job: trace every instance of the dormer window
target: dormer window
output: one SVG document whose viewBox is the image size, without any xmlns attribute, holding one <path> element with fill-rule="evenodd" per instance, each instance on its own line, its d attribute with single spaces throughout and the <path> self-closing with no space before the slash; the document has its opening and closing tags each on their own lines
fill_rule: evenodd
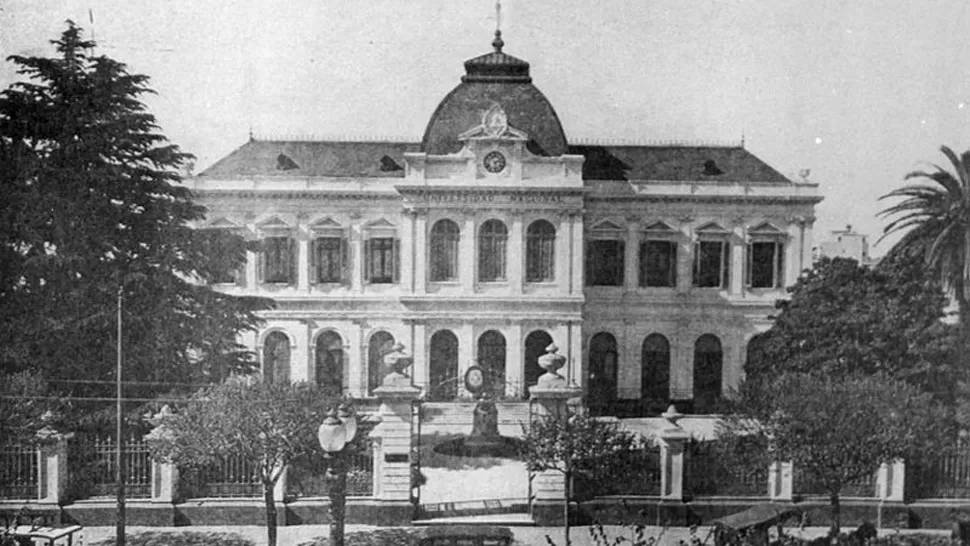
<svg viewBox="0 0 970 546">
<path fill-rule="evenodd" d="M 704 162 L 703 176 L 715 176 L 720 175 L 725 173 L 717 164 L 713 159 L 709 159 Z"/>
<path fill-rule="evenodd" d="M 277 170 L 285 171 L 299 169 L 299 165 L 292 159 L 284 153 L 280 153 L 277 157 Z"/>
<path fill-rule="evenodd" d="M 403 167 L 396 161 L 388 155 L 384 155 L 381 159 L 379 168 L 380 172 L 394 172 L 403 170 Z"/>
</svg>

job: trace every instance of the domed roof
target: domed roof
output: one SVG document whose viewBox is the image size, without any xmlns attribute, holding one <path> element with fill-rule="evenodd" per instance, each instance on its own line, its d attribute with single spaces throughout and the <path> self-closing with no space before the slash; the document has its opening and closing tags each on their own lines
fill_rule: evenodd
<svg viewBox="0 0 970 546">
<path fill-rule="evenodd" d="M 529 72 L 529 63 L 502 52 L 503 43 L 500 31 L 496 31 L 496 36 L 493 42 L 494 51 L 469 60 L 465 62 L 466 75 L 462 77 L 462 82 L 443 99 L 431 117 L 422 140 L 421 151 L 434 155 L 442 155 L 461 151 L 462 143 L 457 139 L 460 134 L 480 124 L 483 113 L 498 104 L 507 115 L 509 125 L 526 133 L 528 137 L 527 147 L 534 155 L 557 156 L 567 153 L 567 142 L 562 126 L 554 109 L 546 97 L 533 85 Z"/>
</svg>

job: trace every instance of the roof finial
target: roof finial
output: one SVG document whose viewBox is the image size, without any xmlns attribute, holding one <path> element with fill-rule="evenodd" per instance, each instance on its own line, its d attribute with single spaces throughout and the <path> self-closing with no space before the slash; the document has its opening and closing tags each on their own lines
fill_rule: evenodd
<svg viewBox="0 0 970 546">
<path fill-rule="evenodd" d="M 492 44 L 496 52 L 501 52 L 504 45 L 504 42 L 501 37 L 501 4 L 500 0 L 496 0 L 496 26 L 495 37 Z"/>
</svg>

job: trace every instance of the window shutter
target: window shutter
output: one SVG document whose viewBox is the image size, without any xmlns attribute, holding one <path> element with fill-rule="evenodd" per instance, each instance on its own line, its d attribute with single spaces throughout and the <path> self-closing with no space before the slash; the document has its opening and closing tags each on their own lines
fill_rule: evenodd
<svg viewBox="0 0 970 546">
<path fill-rule="evenodd" d="M 257 255 L 257 283 L 263 283 L 266 277 L 265 273 L 266 263 L 266 240 L 261 240 Z"/>
<path fill-rule="evenodd" d="M 745 282 L 745 286 L 750 288 L 752 286 L 753 264 L 753 243 L 747 243 L 746 248 L 745 265 L 744 274 Z"/>
<path fill-rule="evenodd" d="M 592 272 L 593 274 L 593 258 L 591 254 L 591 246 L 589 241 L 584 241 L 584 252 L 585 256 L 584 265 L 585 286 L 593 286 Z"/>
<path fill-rule="evenodd" d="M 785 278 L 784 257 L 785 245 L 781 242 L 775 243 L 776 261 L 775 288 L 783 288 L 785 285 Z"/>
<path fill-rule="evenodd" d="M 623 286 L 625 282 L 625 271 L 626 267 L 625 250 L 625 241 L 619 240 L 617 248 L 618 250 L 616 260 L 617 260 L 616 269 L 618 271 L 617 280 L 617 285 Z"/>
<path fill-rule="evenodd" d="M 309 284 L 312 285 L 317 284 L 320 273 L 319 247 L 320 239 L 318 238 L 314 238 L 309 241 L 309 250 L 310 254 L 309 261 Z"/>
<path fill-rule="evenodd" d="M 348 243 L 348 235 L 344 235 L 340 241 L 340 272 L 342 284 L 349 284 L 349 261 L 348 250 L 349 252 Z"/>
<path fill-rule="evenodd" d="M 677 283 L 678 263 L 678 246 L 676 242 L 669 242 L 670 250 L 670 261 L 668 265 L 668 285 L 671 287 L 676 287 Z"/>
<path fill-rule="evenodd" d="M 287 250 L 288 254 L 287 256 L 289 268 L 287 282 L 287 284 L 296 284 L 298 264 L 298 256 L 297 241 L 295 237 L 289 237 L 287 240 Z"/>
<path fill-rule="evenodd" d="M 363 284 L 367 284 L 371 276 L 371 271 L 373 263 L 370 248 L 370 240 L 365 238 L 363 245 L 363 250 L 362 277 Z"/>
<path fill-rule="evenodd" d="M 393 241 L 393 252 L 392 256 L 393 264 L 393 279 L 394 283 L 398 283 L 400 280 L 400 240 L 396 238 Z"/>
<path fill-rule="evenodd" d="M 730 286 L 730 243 L 726 242 L 722 242 L 722 281 L 721 288 L 728 289 Z"/>
</svg>

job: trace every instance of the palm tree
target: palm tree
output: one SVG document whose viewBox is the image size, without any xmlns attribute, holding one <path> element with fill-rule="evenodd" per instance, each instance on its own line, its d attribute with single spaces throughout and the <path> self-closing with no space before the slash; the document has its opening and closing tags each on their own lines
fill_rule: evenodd
<svg viewBox="0 0 970 546">
<path fill-rule="evenodd" d="M 880 212 L 879 217 L 892 217 L 880 240 L 893 233 L 906 231 L 890 252 L 922 256 L 931 272 L 940 276 L 943 283 L 957 301 L 960 320 L 964 330 L 970 335 L 970 173 L 970 149 L 959 156 L 944 145 L 940 149 L 952 165 L 953 173 L 935 164 L 933 172 L 915 171 L 906 175 L 905 180 L 916 179 L 920 181 L 895 190 L 879 199 L 898 198 L 904 199 Z"/>
</svg>

